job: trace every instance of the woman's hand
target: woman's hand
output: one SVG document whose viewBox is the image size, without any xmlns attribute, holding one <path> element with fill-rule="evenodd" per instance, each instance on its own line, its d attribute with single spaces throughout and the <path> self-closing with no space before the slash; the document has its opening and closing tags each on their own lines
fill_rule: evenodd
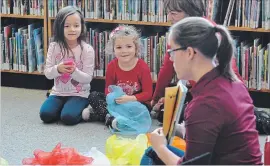
<svg viewBox="0 0 270 166">
<path fill-rule="evenodd" d="M 116 99 L 115 98 L 115 102 L 118 104 L 122 104 L 130 101 L 137 101 L 137 98 L 135 96 L 131 96 L 125 95 L 120 97 Z"/>
<path fill-rule="evenodd" d="M 61 74 L 68 73 L 68 74 L 72 74 L 74 72 L 75 68 L 75 67 L 76 66 L 72 65 L 59 64 L 57 67 L 58 72 Z"/>
<path fill-rule="evenodd" d="M 159 152 L 161 149 L 166 147 L 167 145 L 167 141 L 165 137 L 163 132 L 163 128 L 159 128 L 157 129 L 150 134 L 150 141 L 152 146 L 156 153 L 160 153 Z"/>
</svg>

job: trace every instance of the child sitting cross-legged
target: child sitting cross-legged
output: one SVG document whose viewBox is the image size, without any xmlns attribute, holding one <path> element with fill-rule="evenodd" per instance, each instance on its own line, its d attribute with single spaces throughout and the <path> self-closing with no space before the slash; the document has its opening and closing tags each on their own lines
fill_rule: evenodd
<svg viewBox="0 0 270 166">
<path fill-rule="evenodd" d="M 122 25 L 113 30 L 111 34 L 110 33 L 110 38 L 106 46 L 106 55 L 115 55 L 115 58 L 108 64 L 106 72 L 106 76 L 105 95 L 101 93 L 97 92 L 92 92 L 89 97 L 90 104 L 93 109 L 86 108 L 83 112 L 83 119 L 92 121 L 96 120 L 101 121 L 105 121 L 105 126 L 111 126 L 112 128 L 116 128 L 116 122 L 112 116 L 108 113 L 107 109 L 106 96 L 109 92 L 109 85 L 115 85 L 121 87 L 126 94 L 126 95 L 120 97 L 115 100 L 116 104 L 121 104 L 132 101 L 137 101 L 143 104 L 148 108 L 150 103 L 153 89 L 152 88 L 152 81 L 149 66 L 140 58 L 140 36 L 136 29 L 132 26 Z"/>
<path fill-rule="evenodd" d="M 48 123 L 60 120 L 67 125 L 74 125 L 79 123 L 82 119 L 81 114 L 83 110 L 88 104 L 88 99 L 90 88 L 90 83 L 93 77 L 94 63 L 94 51 L 92 47 L 84 41 L 85 28 L 83 15 L 77 7 L 68 6 L 59 10 L 54 23 L 54 41 L 49 46 L 46 62 L 44 73 L 48 79 L 54 79 L 54 85 L 50 94 L 43 104 L 40 109 L 40 118 L 44 123 Z"/>
</svg>

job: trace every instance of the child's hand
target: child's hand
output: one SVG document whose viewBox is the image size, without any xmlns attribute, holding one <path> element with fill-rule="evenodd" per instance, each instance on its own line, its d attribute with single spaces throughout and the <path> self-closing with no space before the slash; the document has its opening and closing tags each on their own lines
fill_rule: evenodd
<svg viewBox="0 0 270 166">
<path fill-rule="evenodd" d="M 67 73 L 71 74 L 72 73 L 74 72 L 75 68 L 75 67 L 76 66 L 72 65 L 59 64 L 57 67 L 58 72 L 62 74 Z"/>
<path fill-rule="evenodd" d="M 122 104 L 130 101 L 135 101 L 138 99 L 134 96 L 131 96 L 125 95 L 120 97 L 116 99 L 115 98 L 115 102 L 118 104 Z"/>
<path fill-rule="evenodd" d="M 75 65 L 72 65 L 72 67 L 68 68 L 68 73 L 71 74 L 75 71 L 76 68 Z"/>
</svg>

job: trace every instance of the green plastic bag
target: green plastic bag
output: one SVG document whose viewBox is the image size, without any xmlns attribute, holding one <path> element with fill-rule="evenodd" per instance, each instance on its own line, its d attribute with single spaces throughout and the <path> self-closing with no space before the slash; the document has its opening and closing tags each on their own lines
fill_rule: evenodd
<svg viewBox="0 0 270 166">
<path fill-rule="evenodd" d="M 106 155 L 110 161 L 112 166 L 113 165 L 140 165 L 140 163 L 141 159 L 144 154 L 144 153 L 147 148 L 147 141 L 148 143 L 147 137 L 145 134 L 141 134 L 136 137 L 136 139 L 124 138 L 119 136 L 113 135 L 108 138 L 106 142 Z"/>
<path fill-rule="evenodd" d="M 0 159 L 0 165 L 3 166 L 8 166 L 8 163 L 5 159 L 1 158 Z"/>
</svg>

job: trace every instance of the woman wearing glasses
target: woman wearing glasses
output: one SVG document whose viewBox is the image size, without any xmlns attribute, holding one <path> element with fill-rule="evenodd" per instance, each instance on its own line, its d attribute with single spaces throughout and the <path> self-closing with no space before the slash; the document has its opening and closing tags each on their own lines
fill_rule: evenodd
<svg viewBox="0 0 270 166">
<path fill-rule="evenodd" d="M 164 0 L 164 6 L 167 11 L 168 15 L 168 19 L 171 23 L 175 24 L 176 23 L 184 18 L 194 16 L 202 17 L 205 16 L 205 9 L 202 0 Z M 162 100 L 162 96 L 163 98 L 165 92 L 165 88 L 171 83 L 173 78 L 175 74 L 172 61 L 171 61 L 168 53 L 166 53 L 163 65 L 160 70 L 159 72 L 157 81 L 154 93 L 152 99 L 151 104 L 152 108 L 159 100 L 159 104 L 160 106 L 163 101 Z M 239 79 L 241 79 L 240 75 L 239 75 L 237 67 L 235 58 L 232 59 L 232 64 L 234 72 L 235 72 Z M 190 82 L 193 87 L 195 83 L 194 81 L 188 81 Z M 168 48 L 170 48 L 169 45 Z"/>
<path fill-rule="evenodd" d="M 169 33 L 169 43 L 171 48 L 168 52 L 178 79 L 182 80 L 192 80 L 196 81 L 196 85 L 190 90 L 193 98 L 186 108 L 185 113 L 186 135 L 186 142 L 187 144 L 185 154 L 179 150 L 167 146 L 167 144 L 162 128 L 155 130 L 150 137 L 150 141 L 157 157 L 153 158 L 156 155 L 146 153 L 141 162 L 142 165 L 146 164 L 156 164 L 159 159 L 166 165 L 173 165 L 180 164 L 208 152 L 212 154 L 210 159 L 196 164 L 233 165 L 244 164 L 254 165 L 261 164 L 261 155 L 258 137 L 258 133 L 256 130 L 255 118 L 253 110 L 254 106 L 247 90 L 243 83 L 237 77 L 233 71 L 231 65 L 231 61 L 234 51 L 231 36 L 226 28 L 220 25 L 213 26 L 210 21 L 203 18 L 195 17 L 190 17 L 182 20 L 172 26 Z M 214 59 L 217 58 L 219 63 L 217 66 Z"/>
</svg>

